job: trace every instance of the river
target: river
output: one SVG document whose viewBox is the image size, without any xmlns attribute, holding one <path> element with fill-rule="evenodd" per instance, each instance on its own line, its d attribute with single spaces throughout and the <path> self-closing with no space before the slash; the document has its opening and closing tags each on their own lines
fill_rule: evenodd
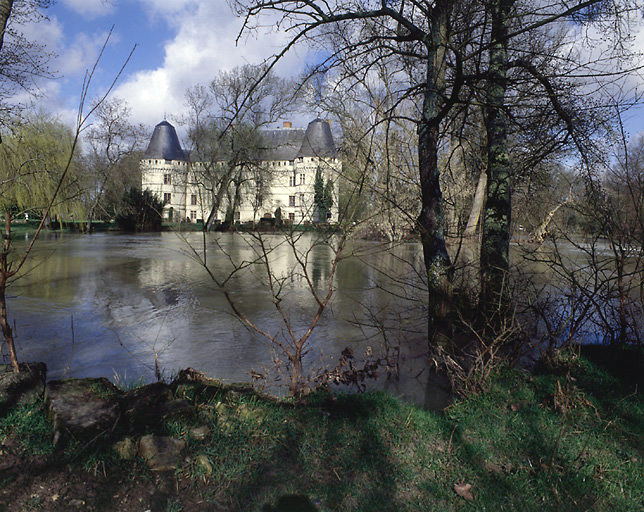
<svg viewBox="0 0 644 512">
<path fill-rule="evenodd" d="M 264 382 L 270 392 L 282 393 L 284 379 L 274 369 L 274 358 L 284 358 L 266 339 L 250 331 L 233 313 L 220 288 L 191 254 L 191 245 L 201 254 L 203 239 L 201 233 L 166 233 L 132 235 L 103 233 L 89 235 L 45 234 L 37 243 L 23 276 L 11 285 L 8 294 L 9 317 L 14 326 L 21 361 L 45 361 L 48 366 L 48 378 L 105 376 L 124 386 L 155 380 L 155 361 L 166 379 L 184 367 L 193 367 L 225 382 L 249 381 L 251 369 L 270 377 Z M 416 243 L 403 244 L 390 251 L 375 243 L 361 242 L 347 245 L 333 281 L 334 295 L 311 336 L 305 361 L 308 371 L 335 365 L 342 350 L 349 346 L 358 359 L 369 347 L 377 355 L 384 352 L 380 324 L 403 325 L 386 331 L 391 347 L 402 343 L 400 380 L 381 378 L 367 385 L 372 388 L 386 389 L 404 399 L 428 408 L 443 406 L 448 395 L 426 368 L 424 331 L 422 278 L 414 273 L 421 250 Z M 297 265 L 292 249 L 280 235 L 266 235 L 264 241 L 273 247 L 270 258 L 273 271 L 283 288 L 281 305 L 295 332 L 303 333 L 317 308 L 303 273 L 289 271 Z M 266 286 L 266 275 L 261 266 L 255 265 L 239 273 L 227 285 L 236 304 L 259 328 L 283 338 L 286 331 Z M 207 234 L 207 261 L 214 276 L 221 279 L 230 268 L 230 258 L 237 262 L 250 261 L 258 244 L 246 235 L 217 233 Z M 320 294 L 326 293 L 333 252 L 323 244 L 310 251 L 306 272 Z M 304 234 L 297 247 L 304 250 L 314 242 L 314 235 Z M 25 247 L 29 237 L 14 242 L 17 251 Z"/>
<path fill-rule="evenodd" d="M 263 264 L 247 264 L 257 258 L 259 241 L 249 234 L 215 233 L 161 233 L 147 234 L 100 233 L 89 235 L 46 232 L 36 245 L 23 274 L 8 289 L 8 316 L 15 328 L 18 354 L 21 361 L 45 361 L 49 379 L 104 376 L 126 387 L 155 380 L 155 365 L 167 380 L 179 370 L 190 366 L 225 382 L 251 381 L 251 371 L 268 376 L 256 383 L 272 393 L 284 393 L 287 375 L 276 370 L 275 359 L 286 360 L 279 348 L 244 325 L 232 311 L 231 306 L 212 278 L 224 279 L 234 267 L 231 262 L 245 266 L 225 284 L 235 305 L 254 325 L 282 341 L 289 339 L 286 326 L 275 306 Z M 268 251 L 274 289 L 281 288 L 278 304 L 291 328 L 299 337 L 308 329 L 318 307 L 308 283 L 323 297 L 332 281 L 333 296 L 306 345 L 305 371 L 312 375 L 322 368 L 334 368 L 343 349 L 350 347 L 360 367 L 365 351 L 377 356 L 392 354 L 400 347 L 400 379 L 387 379 L 383 369 L 378 380 L 365 382 L 368 388 L 383 389 L 425 408 L 439 408 L 447 403 L 446 383 L 428 371 L 426 337 L 426 287 L 422 273 L 422 249 L 418 243 L 404 243 L 392 248 L 375 242 L 354 241 L 347 243 L 335 275 L 331 278 L 333 251 L 327 244 L 316 244 L 319 235 L 307 233 L 295 244 L 300 258 L 307 258 L 306 276 L 282 234 L 268 234 L 261 237 Z M 550 308 L 535 319 L 530 337 L 538 341 L 556 325 L 564 326 L 552 335 L 566 339 L 573 307 L 580 307 L 556 268 L 542 263 L 553 250 L 547 245 L 533 252 L 534 248 L 513 246 L 513 260 L 543 297 L 550 295 Z M 602 309 L 600 304 L 575 331 L 579 341 L 604 343 L 610 328 L 602 328 L 598 316 L 616 309 Z M 575 282 L 596 281 L 596 274 L 587 270 L 588 255 L 575 246 L 559 247 L 570 268 L 579 268 Z M 637 327 L 641 326 L 641 280 L 631 291 Z M 203 254 L 204 241 L 211 276 L 194 256 Z M 29 237 L 13 241 L 17 252 L 27 247 Z M 599 263 L 608 253 L 605 247 L 598 247 Z M 642 275 L 641 267 L 631 271 L 632 279 Z M 610 272 L 609 259 L 601 272 Z"/>
</svg>

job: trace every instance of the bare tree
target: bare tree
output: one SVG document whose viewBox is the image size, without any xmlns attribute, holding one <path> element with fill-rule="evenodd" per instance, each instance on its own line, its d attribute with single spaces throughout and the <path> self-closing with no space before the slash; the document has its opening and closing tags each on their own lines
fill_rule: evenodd
<svg viewBox="0 0 644 512">
<path fill-rule="evenodd" d="M 289 373 L 288 386 L 291 395 L 299 397 L 309 391 L 317 375 L 307 375 L 303 360 L 308 353 L 311 337 L 326 310 L 330 305 L 335 289 L 335 274 L 342 258 L 347 235 L 317 233 L 310 244 L 304 232 L 289 231 L 280 236 L 265 235 L 260 232 L 238 235 L 245 250 L 235 251 L 227 250 L 219 241 L 220 234 L 215 234 L 208 247 L 205 241 L 202 246 L 193 246 L 185 239 L 192 257 L 205 269 L 212 281 L 223 294 L 235 316 L 252 332 L 268 343 L 269 347 L 278 353 L 276 364 L 280 365 L 281 357 L 285 358 Z M 253 281 L 263 289 L 281 321 L 281 328 L 273 332 L 264 326 L 253 311 L 244 306 L 244 302 L 237 297 L 239 278 L 243 275 L 252 275 Z M 320 251 L 330 253 L 329 267 L 321 283 L 312 273 L 313 260 Z M 313 307 L 309 308 L 306 301 L 302 301 L 293 287 L 294 282 L 305 282 L 305 287 L 313 301 Z M 216 251 L 217 265 L 207 263 L 212 258 L 212 251 Z"/>
<path fill-rule="evenodd" d="M 280 28 L 288 28 L 292 37 L 276 60 L 301 41 L 318 41 L 329 45 L 329 57 L 317 65 L 318 69 L 342 69 L 337 81 L 359 79 L 370 74 L 381 59 L 395 56 L 399 62 L 402 97 L 415 98 L 419 107 L 414 118 L 418 133 L 418 173 L 421 195 L 421 206 L 417 226 L 422 240 L 426 274 L 430 285 L 430 337 L 445 330 L 450 309 L 452 263 L 445 244 L 446 219 L 440 180 L 439 156 L 441 145 L 441 130 L 466 87 L 481 87 L 482 80 L 487 79 L 488 98 L 479 94 L 478 99 L 487 105 L 489 155 L 493 157 L 492 170 L 488 169 L 487 191 L 492 196 L 486 216 L 489 222 L 484 245 L 485 262 L 482 274 L 487 282 L 484 295 L 507 274 L 510 223 L 509 206 L 510 181 L 503 120 L 505 104 L 508 43 L 522 41 L 536 30 L 576 16 L 580 19 L 601 2 L 592 0 L 570 4 L 564 2 L 545 5 L 526 2 L 520 18 L 515 17 L 512 1 L 468 2 L 411 0 L 394 2 L 342 0 L 332 4 L 311 0 L 304 3 L 292 0 L 238 0 L 235 4 L 237 11 L 245 17 L 245 29 L 252 30 L 264 15 L 278 16 Z M 491 232 L 492 218 L 496 227 Z"/>
<path fill-rule="evenodd" d="M 482 233 L 481 260 L 481 304 L 488 317 L 492 318 L 504 309 L 509 282 L 509 242 L 511 230 L 511 188 L 521 173 L 511 173 L 509 114 L 523 126 L 523 132 L 535 135 L 535 129 L 526 130 L 519 116 L 541 123 L 542 132 L 546 121 L 555 134 L 549 141 L 540 140 L 539 134 L 528 139 L 541 159 L 556 149 L 574 147 L 587 172 L 592 172 L 593 154 L 597 154 L 596 137 L 607 129 L 606 105 L 597 100 L 607 82 L 623 81 L 625 75 L 637 68 L 623 40 L 622 31 L 636 6 L 633 2 L 581 2 L 573 6 L 556 6 L 549 19 L 544 8 L 535 10 L 514 0 L 492 0 L 488 6 L 490 21 L 489 63 L 486 75 L 487 91 L 485 104 L 486 116 L 488 181 Z M 548 30 L 556 17 L 573 18 L 580 24 L 595 24 L 596 28 L 611 31 L 606 36 L 614 42 L 609 59 L 586 57 L 580 52 L 561 55 L 560 49 L 568 40 L 555 33 L 549 42 L 546 38 L 553 30 Z M 524 91 L 524 97 L 532 103 L 526 107 L 508 100 L 508 92 L 516 89 Z M 604 68 L 601 78 L 592 85 L 585 79 L 599 68 Z M 631 62 L 617 70 L 607 67 L 619 58 L 622 63 Z M 526 33 L 532 37 L 532 45 L 521 39 Z M 549 212 L 544 222 L 553 215 Z M 536 21 L 535 14 L 543 18 Z M 563 141 L 557 134 L 564 134 Z M 595 91 L 592 101 L 589 95 Z M 627 100 L 621 108 L 629 105 Z"/>
<path fill-rule="evenodd" d="M 198 163 L 192 166 L 192 173 L 199 188 L 206 191 L 211 206 L 204 228 L 210 231 L 226 199 L 233 213 L 244 186 L 258 187 L 257 193 L 261 196 L 262 190 L 270 184 L 270 170 L 262 165 L 260 155 L 264 145 L 259 129 L 288 113 L 294 100 L 292 85 L 268 72 L 261 84 L 254 87 L 257 76 L 266 73 L 266 67 L 246 65 L 228 72 L 223 72 L 206 87 L 197 86 L 188 91 L 186 97 L 190 112 L 190 139 L 193 147 L 191 160 Z"/>
<path fill-rule="evenodd" d="M 125 191 L 130 187 L 140 183 L 140 177 L 131 168 L 133 164 L 137 167 L 138 162 L 130 162 L 130 158 L 140 146 L 144 137 L 144 127 L 130 122 L 130 110 L 126 102 L 116 99 L 112 99 L 101 104 L 95 113 L 95 121 L 89 129 L 87 135 L 90 146 L 90 152 L 85 162 L 92 174 L 87 207 L 87 231 L 92 232 L 92 223 L 96 216 L 99 208 L 103 217 L 114 217 L 116 213 L 114 206 L 122 197 Z"/>
<path fill-rule="evenodd" d="M 2 251 L 0 255 L 0 326 L 9 350 L 9 355 L 14 372 L 20 371 L 13 333 L 7 315 L 6 290 L 11 281 L 19 277 L 21 271 L 27 262 L 30 254 L 50 214 L 57 204 L 73 165 L 76 150 L 78 146 L 81 133 L 92 115 L 109 95 L 128 62 L 134 49 L 130 52 L 123 65 L 106 91 L 92 107 L 87 108 L 87 104 L 90 85 L 104 51 L 109 41 L 109 34 L 93 67 L 86 74 L 84 81 L 76 117 L 76 125 L 66 157 L 61 166 L 56 171 L 57 180 L 49 195 L 46 205 L 42 211 L 42 218 L 28 246 L 21 254 L 13 255 L 12 250 L 11 230 L 12 214 L 11 209 L 5 205 L 4 210 L 5 218 Z M 21 169 L 24 163 L 18 162 L 23 155 L 17 155 L 19 160 L 7 161 L 6 168 L 14 174 L 8 179 L 12 185 L 19 189 Z M 38 159 L 38 155 L 34 155 L 26 160 L 30 163 Z M 11 156 L 11 148 L 3 148 L 7 154 Z"/>
<path fill-rule="evenodd" d="M 331 56 L 318 68 L 331 68 L 340 63 L 351 72 L 342 78 L 368 75 L 377 61 L 384 56 L 399 55 L 405 68 L 412 70 L 406 89 L 408 95 L 418 98 L 419 108 L 415 120 L 418 131 L 418 171 L 421 194 L 421 206 L 417 224 L 423 245 L 426 271 L 431 284 L 429 298 L 432 312 L 429 316 L 430 333 L 434 332 L 435 323 L 441 323 L 449 308 L 451 262 L 446 248 L 444 235 L 445 225 L 438 161 L 439 135 L 440 125 L 457 97 L 460 83 L 453 89 L 448 84 L 448 56 L 451 52 L 453 18 L 461 2 L 441 0 L 432 3 L 415 1 L 397 3 L 340 1 L 331 5 L 324 2 L 311 1 L 304 4 L 288 0 L 272 1 L 252 0 L 236 2 L 237 11 L 246 17 L 245 28 L 252 28 L 251 23 L 265 13 L 273 11 L 281 18 L 280 26 L 289 28 L 293 36 L 278 58 L 300 41 L 320 38 L 331 45 Z"/>
<path fill-rule="evenodd" d="M 37 92 L 35 81 L 40 78 L 50 78 L 54 75 L 47 66 L 52 55 L 42 44 L 28 39 L 19 27 L 26 22 L 37 22 L 45 19 L 44 9 L 51 5 L 51 0 L 1 0 L 0 5 L 0 111 L 2 115 L 0 119 L 0 126 L 11 126 L 10 119 L 17 115 L 26 107 L 11 98 L 19 91 L 27 91 L 32 95 Z"/>
</svg>

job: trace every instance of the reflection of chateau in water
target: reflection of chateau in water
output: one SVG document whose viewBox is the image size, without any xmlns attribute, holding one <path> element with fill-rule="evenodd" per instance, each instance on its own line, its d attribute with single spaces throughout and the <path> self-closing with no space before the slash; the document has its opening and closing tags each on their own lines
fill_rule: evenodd
<svg viewBox="0 0 644 512">
<path fill-rule="evenodd" d="M 334 222 L 338 220 L 338 177 L 341 165 L 328 121 L 317 118 L 310 122 L 306 130 L 293 128 L 290 122 L 284 122 L 281 129 L 263 129 L 259 131 L 259 142 L 254 160 L 241 171 L 241 176 L 229 180 L 218 211 L 213 212 L 215 220 L 222 220 L 227 213 L 236 221 L 246 222 L 273 217 L 279 207 L 283 219 L 297 224 L 322 220 Z M 218 189 L 220 180 L 228 171 L 228 161 L 221 159 L 210 162 L 193 161 L 188 153 L 182 149 L 174 127 L 166 121 L 162 121 L 155 128 L 148 147 L 140 164 L 142 179 L 142 189 L 148 189 L 165 202 L 163 217 L 175 221 L 208 219 L 213 201 L 212 189 Z M 324 220 L 319 218 L 322 214 L 315 205 L 314 196 L 315 175 L 320 170 L 324 183 L 333 182 L 333 203 Z"/>
<path fill-rule="evenodd" d="M 109 376 L 115 373 L 128 382 L 153 379 L 155 356 L 162 370 L 169 373 L 190 366 L 223 380 L 240 381 L 249 379 L 249 369 L 271 368 L 273 354 L 265 339 L 254 335 L 231 313 L 228 303 L 202 267 L 189 256 L 186 242 L 199 249 L 203 240 L 202 233 L 187 233 L 180 238 L 173 233 L 131 235 L 97 234 L 59 237 L 45 235 L 32 254 L 34 270 L 18 282 L 17 296 L 9 298 L 12 317 L 16 321 L 20 352 L 25 359 L 46 361 L 53 377 Z M 408 313 L 408 304 L 394 301 L 380 287 L 390 287 L 377 268 L 384 267 L 392 277 L 407 274 L 407 269 L 386 251 L 378 251 L 373 244 L 356 246 L 350 243 L 333 279 L 334 297 L 310 339 L 306 367 L 335 366 L 340 352 L 349 345 L 359 356 L 368 344 L 377 352 L 380 327 L 388 318 Z M 281 306 L 286 312 L 296 333 L 301 335 L 308 327 L 317 307 L 301 271 L 293 273 L 297 266 L 293 251 L 281 235 L 267 234 L 263 240 L 271 246 L 271 268 L 279 277 L 290 276 L 284 284 Z M 268 332 L 282 335 L 284 327 L 265 284 L 265 270 L 258 265 L 254 272 L 241 272 L 231 291 L 240 308 L 255 322 Z M 209 260 L 217 271 L 226 272 L 224 251 L 236 261 L 250 260 L 257 248 L 251 236 L 228 233 L 208 233 L 206 239 Z M 333 251 L 323 245 L 316 245 L 316 233 L 304 233 L 297 243 L 301 252 L 313 247 L 308 254 L 307 271 L 316 288 L 324 294 L 328 288 Z M 368 304 L 379 317 L 379 324 L 375 329 L 362 304 Z M 416 244 L 402 247 L 398 256 L 412 255 L 420 249 Z M 416 379 L 405 384 L 417 386 Z"/>
</svg>

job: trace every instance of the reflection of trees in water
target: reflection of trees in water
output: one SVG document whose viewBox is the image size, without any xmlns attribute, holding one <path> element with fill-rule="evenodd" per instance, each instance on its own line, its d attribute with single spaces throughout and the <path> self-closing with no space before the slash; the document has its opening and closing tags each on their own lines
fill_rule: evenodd
<svg viewBox="0 0 644 512">
<path fill-rule="evenodd" d="M 331 254 L 331 250 L 327 245 L 322 246 L 318 245 L 311 248 L 311 278 L 315 287 L 319 288 L 322 281 L 328 281 L 332 256 Z"/>
</svg>

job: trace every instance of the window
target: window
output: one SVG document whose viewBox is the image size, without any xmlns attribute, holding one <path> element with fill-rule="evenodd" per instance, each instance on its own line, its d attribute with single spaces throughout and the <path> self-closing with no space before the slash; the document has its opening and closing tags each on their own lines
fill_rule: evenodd
<svg viewBox="0 0 644 512">
<path fill-rule="evenodd" d="M 234 216 L 234 220 L 236 221 L 240 221 L 240 212 L 235 212 Z"/>
<path fill-rule="evenodd" d="M 191 212 L 190 210 L 190 218 L 193 223 L 196 219 L 196 211 L 192 210 Z"/>
<path fill-rule="evenodd" d="M 293 195 L 294 196 L 289 196 L 289 205 L 290 207 L 294 207 L 295 205 L 295 196 Z"/>
<path fill-rule="evenodd" d="M 197 205 L 197 195 L 195 194 L 191 194 L 191 205 Z"/>
<path fill-rule="evenodd" d="M 171 199 L 171 193 L 164 193 L 164 203 L 168 204 L 172 202 Z"/>
<path fill-rule="evenodd" d="M 300 182 L 299 180 L 300 185 L 304 185 L 305 183 L 305 174 L 300 174 Z"/>
<path fill-rule="evenodd" d="M 289 165 L 294 165 L 294 160 L 290 160 L 289 163 Z"/>
<path fill-rule="evenodd" d="M 263 205 L 263 198 L 260 194 L 259 196 L 258 194 L 256 204 L 257 202 L 257 207 L 262 207 Z"/>
<path fill-rule="evenodd" d="M 289 213 L 289 220 L 290 222 L 294 222 L 295 218 L 295 214 L 293 213 Z"/>
<path fill-rule="evenodd" d="M 164 174 L 164 185 L 171 185 L 171 174 Z"/>
<path fill-rule="evenodd" d="M 295 186 L 295 176 L 289 176 L 289 186 L 291 187 Z"/>
<path fill-rule="evenodd" d="M 302 192 L 300 195 L 300 206 L 304 206 L 304 198 L 305 196 Z"/>
</svg>

